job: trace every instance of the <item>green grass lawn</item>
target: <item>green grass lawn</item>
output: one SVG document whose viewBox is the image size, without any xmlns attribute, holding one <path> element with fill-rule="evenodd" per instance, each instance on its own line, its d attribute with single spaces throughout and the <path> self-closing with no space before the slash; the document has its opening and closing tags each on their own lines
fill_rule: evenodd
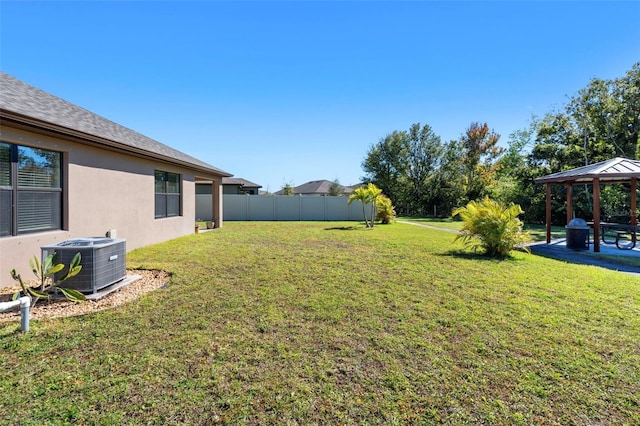
<svg viewBox="0 0 640 426">
<path fill-rule="evenodd" d="M 427 217 L 423 218 L 409 217 L 399 217 L 399 221 L 413 222 L 432 227 L 458 231 L 462 228 L 462 222 L 454 220 L 450 218 L 435 218 Z M 620 264 L 640 267 L 640 258 L 633 256 L 623 256 L 609 255 L 601 253 L 586 252 L 582 255 L 602 259 Z M 525 224 L 524 229 L 530 236 L 532 242 L 542 242 L 546 240 L 546 226 L 535 224 Z M 551 233 L 552 239 L 566 238 L 566 231 L 564 226 L 552 226 Z"/>
<path fill-rule="evenodd" d="M 128 255 L 128 267 L 165 269 L 173 274 L 168 286 L 120 308 L 76 318 L 32 322 L 30 334 L 19 333 L 19 324 L 0 324 L 0 424 L 298 424 L 303 425 L 350 424 L 640 424 L 640 284 L 638 278 L 589 266 L 573 265 L 519 252 L 505 260 L 487 259 L 464 251 L 451 233 L 399 223 L 367 229 L 359 223 L 294 222 L 226 222 L 224 228 L 137 250 Z"/>
<path fill-rule="evenodd" d="M 454 230 L 460 230 L 463 224 L 462 221 L 454 220 L 450 218 L 438 218 L 426 217 L 422 218 L 412 217 L 399 217 L 397 220 L 415 222 L 430 226 Z M 524 230 L 528 232 L 533 242 L 546 241 L 546 226 L 537 224 L 525 224 Z M 563 238 L 565 237 L 565 226 L 552 226 L 552 239 Z"/>
</svg>

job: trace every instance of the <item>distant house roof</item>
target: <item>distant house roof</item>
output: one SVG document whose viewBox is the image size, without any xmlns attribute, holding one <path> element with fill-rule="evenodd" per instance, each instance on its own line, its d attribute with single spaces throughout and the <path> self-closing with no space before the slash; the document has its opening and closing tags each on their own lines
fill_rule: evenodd
<svg viewBox="0 0 640 426">
<path fill-rule="evenodd" d="M 571 182 L 578 183 L 591 182 L 596 178 L 603 182 L 612 181 L 628 181 L 631 177 L 640 178 L 640 161 L 623 158 L 615 158 L 610 160 L 605 161 L 573 169 L 563 172 L 559 172 L 535 179 L 535 183 L 558 183 Z"/>
<path fill-rule="evenodd" d="M 224 177 L 222 180 L 222 185 L 237 185 L 242 186 L 246 188 L 261 188 L 262 186 L 242 178 L 228 177 Z"/>
<path fill-rule="evenodd" d="M 307 195 L 328 195 L 331 187 L 334 183 L 334 182 L 327 180 L 317 180 L 315 181 L 311 181 L 293 188 L 293 192 L 296 194 Z M 356 186 L 342 186 L 344 194 L 348 194 L 352 192 L 355 187 L 360 186 L 358 185 Z M 281 195 L 285 191 L 281 190 L 276 192 L 276 195 Z"/>
<path fill-rule="evenodd" d="M 298 186 L 293 189 L 296 194 L 328 194 L 330 188 L 331 182 L 327 180 L 319 180 L 317 181 L 311 181 L 304 184 Z"/>
<path fill-rule="evenodd" d="M 3 121 L 9 121 L 22 125 L 34 126 L 45 130 L 76 137 L 100 146 L 113 148 L 179 165 L 225 177 L 233 176 L 231 174 L 116 123 L 19 80 L 0 71 L 0 114 Z"/>
</svg>

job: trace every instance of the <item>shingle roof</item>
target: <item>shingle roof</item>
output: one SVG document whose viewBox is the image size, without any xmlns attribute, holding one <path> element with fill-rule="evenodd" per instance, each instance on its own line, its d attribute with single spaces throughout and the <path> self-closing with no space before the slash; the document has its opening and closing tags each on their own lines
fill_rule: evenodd
<svg viewBox="0 0 640 426">
<path fill-rule="evenodd" d="M 262 186 L 242 178 L 228 177 L 226 177 L 222 179 L 222 184 L 225 185 L 240 185 L 245 187 L 256 188 L 261 188 Z"/>
<path fill-rule="evenodd" d="M 559 172 L 535 179 L 536 183 L 553 183 L 573 182 L 578 183 L 591 182 L 594 178 L 598 178 L 602 181 L 621 181 L 628 180 L 633 177 L 640 178 L 640 161 L 632 160 L 624 158 L 616 158 L 609 160 L 581 167 L 563 172 Z"/>
<path fill-rule="evenodd" d="M 332 182 L 325 180 L 319 180 L 317 181 L 311 181 L 293 188 L 296 194 L 327 194 Z"/>
<path fill-rule="evenodd" d="M 312 195 L 328 195 L 331 187 L 334 183 L 334 182 L 327 180 L 318 180 L 314 181 L 311 181 L 295 187 L 293 189 L 294 194 Z M 350 194 L 354 189 L 361 185 L 357 185 L 353 186 L 342 186 L 343 191 L 341 192 L 344 194 Z M 280 195 L 285 191 L 281 189 L 274 194 Z"/>
<path fill-rule="evenodd" d="M 25 119 L 35 120 L 43 124 L 53 125 L 57 130 L 65 132 L 69 131 L 76 136 L 79 131 L 81 137 L 99 143 L 128 151 L 147 154 L 151 157 L 178 164 L 217 175 L 226 176 L 232 176 L 231 174 L 200 160 L 107 119 L 28 84 L 3 72 L 0 72 L 0 111 L 2 118 Z"/>
</svg>

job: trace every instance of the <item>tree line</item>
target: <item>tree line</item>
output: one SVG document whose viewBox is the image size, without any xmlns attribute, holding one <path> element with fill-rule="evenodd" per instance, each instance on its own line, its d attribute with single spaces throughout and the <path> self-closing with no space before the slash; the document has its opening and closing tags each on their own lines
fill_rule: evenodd
<svg viewBox="0 0 640 426">
<path fill-rule="evenodd" d="M 594 78 L 562 107 L 541 117 L 533 116 L 525 126 L 509 135 L 505 144 L 499 144 L 501 136 L 486 123 L 472 122 L 458 140 L 443 142 L 428 124 L 415 123 L 407 130 L 395 130 L 370 147 L 362 163 L 363 181 L 375 183 L 392 201 L 399 215 L 423 215 L 450 216 L 453 210 L 471 201 L 489 197 L 506 204 L 519 204 L 524 211 L 524 221 L 543 224 L 545 216 L 544 188 L 533 182 L 537 177 L 619 157 L 640 159 L 640 61 L 621 77 L 609 80 Z M 629 185 L 617 184 L 603 187 L 601 205 L 603 218 L 609 218 L 629 212 Z M 574 191 L 574 207 L 577 216 L 591 218 L 591 186 L 583 186 Z M 553 188 L 552 198 L 554 222 L 561 224 L 566 217 L 564 188 Z"/>
</svg>

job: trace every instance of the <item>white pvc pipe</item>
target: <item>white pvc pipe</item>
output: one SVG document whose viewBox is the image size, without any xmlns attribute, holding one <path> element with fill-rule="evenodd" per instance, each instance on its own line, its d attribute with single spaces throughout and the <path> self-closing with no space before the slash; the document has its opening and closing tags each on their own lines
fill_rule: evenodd
<svg viewBox="0 0 640 426">
<path fill-rule="evenodd" d="M 23 296 L 18 299 L 13 301 L 5 302 L 0 303 L 0 312 L 6 311 L 14 307 L 20 306 L 21 310 L 21 328 L 23 332 L 29 332 L 29 322 L 31 299 L 29 296 Z"/>
<path fill-rule="evenodd" d="M 19 306 L 21 304 L 20 300 L 12 300 L 14 301 L 4 302 L 0 303 L 0 312 L 3 312 L 15 307 Z"/>
</svg>

